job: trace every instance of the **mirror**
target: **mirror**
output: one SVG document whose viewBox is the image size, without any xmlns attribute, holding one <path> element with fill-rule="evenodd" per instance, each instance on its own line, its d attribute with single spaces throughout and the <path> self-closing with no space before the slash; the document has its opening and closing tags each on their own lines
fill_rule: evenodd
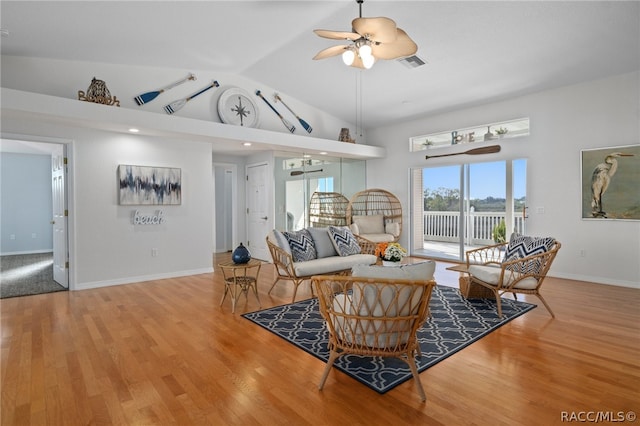
<svg viewBox="0 0 640 426">
<path fill-rule="evenodd" d="M 275 227 L 280 230 L 298 230 L 309 226 L 309 202 L 313 192 L 339 192 L 349 199 L 357 192 L 365 189 L 366 181 L 366 160 L 350 159 L 313 154 L 278 153 L 274 160 L 275 194 Z"/>
</svg>

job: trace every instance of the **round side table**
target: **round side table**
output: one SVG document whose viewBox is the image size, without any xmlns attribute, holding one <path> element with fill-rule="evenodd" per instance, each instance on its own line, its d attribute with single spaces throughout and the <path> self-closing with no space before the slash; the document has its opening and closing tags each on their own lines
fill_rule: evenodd
<svg viewBox="0 0 640 426">
<path fill-rule="evenodd" d="M 237 264 L 231 261 L 218 264 L 223 274 L 225 287 L 223 296 L 220 305 L 222 305 L 228 293 L 230 293 L 232 305 L 232 313 L 235 313 L 235 306 L 240 294 L 244 293 L 246 299 L 249 289 L 252 289 L 260 307 L 261 305 L 257 290 L 257 280 L 262 263 L 260 260 L 252 259 L 247 263 L 241 264 Z"/>
</svg>

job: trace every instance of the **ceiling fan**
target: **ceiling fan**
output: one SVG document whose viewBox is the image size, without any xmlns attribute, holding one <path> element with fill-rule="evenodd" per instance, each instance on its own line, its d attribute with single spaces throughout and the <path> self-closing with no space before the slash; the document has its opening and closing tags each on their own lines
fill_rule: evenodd
<svg viewBox="0 0 640 426">
<path fill-rule="evenodd" d="M 359 68 L 370 69 L 377 60 L 388 60 L 414 55 L 417 50 L 417 45 L 402 29 L 398 28 L 392 19 L 384 17 L 362 18 L 362 4 L 365 0 L 355 0 L 359 5 L 359 17 L 352 20 L 352 31 L 348 32 L 325 30 L 318 29 L 313 31 L 320 37 L 338 40 L 350 40 L 352 44 L 334 46 L 324 49 L 314 56 L 314 60 L 323 59 L 341 54 L 343 60 L 346 65 Z"/>
</svg>

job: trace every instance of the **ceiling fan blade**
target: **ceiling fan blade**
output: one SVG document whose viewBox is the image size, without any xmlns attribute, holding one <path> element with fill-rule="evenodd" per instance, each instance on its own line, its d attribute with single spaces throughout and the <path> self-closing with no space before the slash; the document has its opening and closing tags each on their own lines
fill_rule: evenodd
<svg viewBox="0 0 640 426">
<path fill-rule="evenodd" d="M 372 44 L 372 55 L 378 59 L 388 60 L 403 57 L 410 56 L 416 53 L 418 48 L 416 44 L 402 29 L 398 28 L 397 31 L 397 38 L 394 42 L 379 44 Z"/>
<path fill-rule="evenodd" d="M 324 59 L 330 57 L 339 55 L 343 53 L 348 47 L 349 46 L 343 45 L 339 45 L 337 46 L 333 46 L 322 50 L 316 54 L 313 58 L 315 60 Z"/>
<path fill-rule="evenodd" d="M 324 38 L 340 40 L 349 40 L 353 41 L 362 37 L 359 34 L 351 32 L 346 32 L 327 30 L 317 29 L 313 31 L 319 36 Z"/>
<path fill-rule="evenodd" d="M 378 17 L 374 18 L 355 18 L 352 22 L 352 26 L 355 32 L 363 36 L 367 36 L 371 40 L 380 43 L 389 43 L 395 41 L 397 36 L 396 31 L 396 23 L 391 19 L 384 17 Z"/>
</svg>

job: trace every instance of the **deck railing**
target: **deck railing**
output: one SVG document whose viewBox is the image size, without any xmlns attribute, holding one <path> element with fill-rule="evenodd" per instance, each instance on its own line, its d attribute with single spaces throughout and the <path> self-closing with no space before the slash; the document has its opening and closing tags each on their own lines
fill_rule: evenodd
<svg viewBox="0 0 640 426">
<path fill-rule="evenodd" d="M 444 211 L 424 211 L 423 217 L 424 241 L 458 242 L 460 239 L 459 233 L 461 217 L 458 212 Z M 462 219 L 467 221 L 465 229 L 466 230 L 465 243 L 470 245 L 485 244 L 493 244 L 493 240 L 492 231 L 506 216 L 505 212 L 471 212 L 463 216 Z M 514 227 L 516 232 L 523 233 L 524 229 L 524 221 L 521 214 L 514 214 Z M 506 235 L 507 239 L 512 232 L 507 231 Z"/>
</svg>

